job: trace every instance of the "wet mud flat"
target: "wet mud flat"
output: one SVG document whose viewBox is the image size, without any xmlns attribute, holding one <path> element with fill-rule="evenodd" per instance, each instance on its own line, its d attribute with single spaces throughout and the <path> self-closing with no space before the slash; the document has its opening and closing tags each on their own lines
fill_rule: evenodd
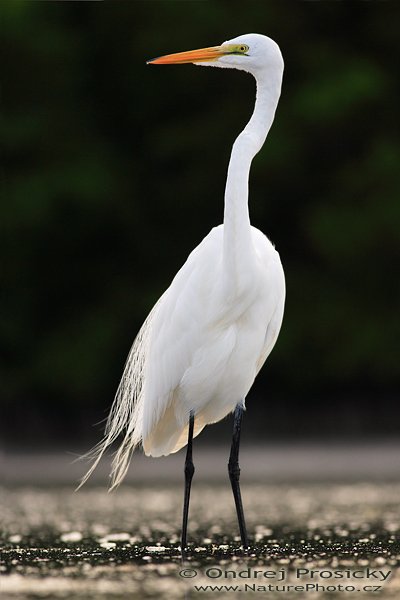
<svg viewBox="0 0 400 600">
<path fill-rule="evenodd" d="M 229 483 L 195 482 L 193 486 L 189 525 L 190 547 L 183 562 L 179 542 L 182 501 L 181 484 L 126 485 L 109 495 L 103 487 L 88 487 L 74 493 L 72 486 L 13 486 L 1 491 L 2 547 L 1 585 L 2 599 L 65 598 L 111 599 L 168 598 L 265 597 L 279 599 L 360 597 L 365 598 L 400 598 L 400 513 L 399 508 L 400 484 L 396 482 L 360 482 L 277 483 L 269 484 L 243 482 L 243 496 L 251 545 L 245 552 L 241 547 Z"/>
</svg>

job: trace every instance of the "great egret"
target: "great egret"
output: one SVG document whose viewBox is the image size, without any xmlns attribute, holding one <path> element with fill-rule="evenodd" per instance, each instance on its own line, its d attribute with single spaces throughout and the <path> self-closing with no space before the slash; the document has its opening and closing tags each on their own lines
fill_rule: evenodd
<svg viewBox="0 0 400 600">
<path fill-rule="evenodd" d="M 239 447 L 242 416 L 245 400 L 256 376 L 276 342 L 283 316 L 285 293 L 284 273 L 278 252 L 264 234 L 250 225 L 248 206 L 248 178 L 252 160 L 261 148 L 273 121 L 280 94 L 283 72 L 283 59 L 278 45 L 268 37 L 258 34 L 249 34 L 233 38 L 219 46 L 167 55 L 147 62 L 151 64 L 172 64 L 193 63 L 198 65 L 240 69 L 250 73 L 256 78 L 257 92 L 254 114 L 234 143 L 229 164 L 225 194 L 224 224 L 214 228 L 193 251 L 150 313 L 139 332 L 129 354 L 120 384 L 109 415 L 103 440 L 88 455 L 95 460 L 80 485 L 87 480 L 107 448 L 124 432 L 124 437 L 114 458 L 111 476 L 111 489 L 119 485 L 126 474 L 133 450 L 141 443 L 146 455 L 157 457 L 175 452 L 187 445 L 185 468 L 185 489 L 181 548 L 186 548 L 190 489 L 194 468 L 192 458 L 192 440 L 208 424 L 216 422 L 234 411 L 233 437 L 228 467 L 243 546 L 248 547 L 248 541 L 239 485 Z"/>
</svg>

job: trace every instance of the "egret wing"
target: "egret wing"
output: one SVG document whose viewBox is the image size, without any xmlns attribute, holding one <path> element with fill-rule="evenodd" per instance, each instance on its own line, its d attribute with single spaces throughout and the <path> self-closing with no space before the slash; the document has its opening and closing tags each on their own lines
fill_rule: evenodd
<svg viewBox="0 0 400 600">
<path fill-rule="evenodd" d="M 152 326 L 145 371 L 143 414 L 143 428 L 142 435 L 144 441 L 163 417 L 179 387 L 185 372 L 190 366 L 196 351 L 200 346 L 207 332 L 207 325 L 216 285 L 222 236 L 222 226 L 212 230 L 189 256 L 186 262 L 177 274 L 159 304 Z"/>
</svg>

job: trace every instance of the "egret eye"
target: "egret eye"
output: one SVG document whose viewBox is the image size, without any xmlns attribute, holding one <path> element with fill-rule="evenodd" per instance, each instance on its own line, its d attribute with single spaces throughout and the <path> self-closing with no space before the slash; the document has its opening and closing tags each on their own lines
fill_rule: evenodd
<svg viewBox="0 0 400 600">
<path fill-rule="evenodd" d="M 246 55 L 249 49 L 249 46 L 245 44 L 236 44 L 234 45 L 230 45 L 226 47 L 226 53 L 228 54 L 241 55 Z"/>
</svg>

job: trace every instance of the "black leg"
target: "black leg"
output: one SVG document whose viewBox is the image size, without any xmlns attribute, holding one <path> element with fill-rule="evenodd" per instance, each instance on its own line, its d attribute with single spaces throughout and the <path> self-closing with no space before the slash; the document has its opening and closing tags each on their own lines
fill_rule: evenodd
<svg viewBox="0 0 400 600">
<path fill-rule="evenodd" d="M 190 414 L 189 421 L 188 440 L 186 457 L 184 470 L 185 478 L 184 500 L 181 545 L 182 555 L 187 545 L 187 530 L 189 506 L 190 495 L 192 478 L 195 470 L 192 458 L 192 447 L 194 423 L 194 415 L 192 411 Z"/>
<path fill-rule="evenodd" d="M 246 549 L 248 546 L 248 540 L 242 502 L 239 481 L 240 477 L 239 456 L 240 437 L 243 408 L 239 403 L 236 407 L 234 414 L 234 420 L 232 442 L 230 455 L 228 465 L 228 470 L 234 497 L 236 509 L 239 525 L 242 544 Z"/>
</svg>

